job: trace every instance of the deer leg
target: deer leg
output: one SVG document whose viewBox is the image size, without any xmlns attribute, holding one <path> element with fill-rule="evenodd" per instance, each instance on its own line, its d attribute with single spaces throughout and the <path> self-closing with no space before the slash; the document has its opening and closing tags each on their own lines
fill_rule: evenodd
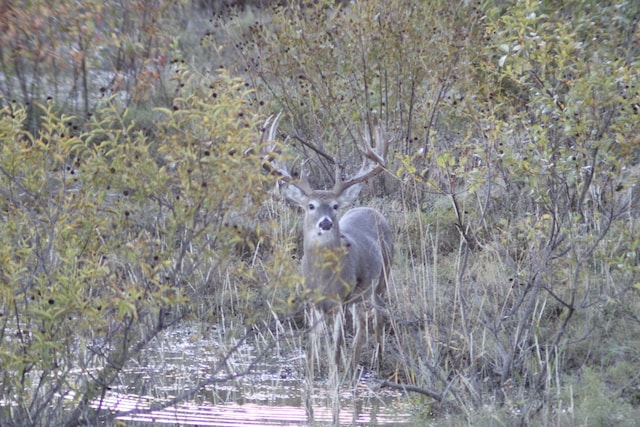
<svg viewBox="0 0 640 427">
<path fill-rule="evenodd" d="M 379 283 L 374 292 L 373 299 L 373 326 L 375 335 L 376 345 L 374 356 L 374 364 L 372 365 L 379 373 L 382 365 L 382 356 L 384 348 L 384 323 L 385 321 L 383 312 L 385 305 L 383 297 L 387 289 L 387 277 L 388 271 L 384 270 L 379 280 Z"/>
<path fill-rule="evenodd" d="M 353 321 L 354 331 L 353 347 L 351 365 L 351 371 L 354 376 L 354 380 L 357 372 L 362 346 L 366 338 L 366 314 L 362 312 L 363 308 L 362 304 L 352 304 L 351 307 Z"/>
<path fill-rule="evenodd" d="M 331 397 L 331 404 L 333 421 L 333 425 L 339 425 L 340 403 L 340 372 L 344 356 L 342 349 L 345 340 L 344 321 L 344 311 L 342 305 L 334 309 L 330 315 L 333 321 L 333 336 L 331 337 L 325 334 L 327 341 L 332 341 L 325 347 L 329 351 L 333 350 L 333 363 L 329 362 L 329 389 L 332 390 Z"/>
<path fill-rule="evenodd" d="M 334 317 L 333 346 L 334 344 L 334 363 L 338 366 L 342 363 L 342 359 L 344 355 L 342 351 L 342 346 L 343 348 L 345 340 L 344 319 L 344 311 L 342 307 L 339 307 L 336 311 Z"/>
<path fill-rule="evenodd" d="M 374 356 L 374 362 L 372 366 L 376 369 L 377 372 L 380 372 L 383 351 L 384 331 L 384 321 L 383 316 L 379 308 L 375 306 L 373 313 L 374 318 L 373 323 L 376 345 Z"/>
<path fill-rule="evenodd" d="M 322 368 L 322 361 L 327 359 L 323 350 L 329 348 L 330 348 L 330 338 L 328 334 L 328 328 L 326 314 L 314 307 L 310 312 L 310 346 L 309 350 L 311 359 L 320 371 Z"/>
<path fill-rule="evenodd" d="M 326 342 L 326 328 L 325 319 L 322 313 L 314 307 L 306 309 L 307 324 L 309 328 L 309 332 L 306 347 L 306 379 L 304 383 L 304 394 L 306 415 L 309 421 L 314 421 L 313 401 L 315 372 L 316 364 L 320 370 L 320 364 L 323 359 L 319 349 L 323 348 L 323 338 Z"/>
</svg>

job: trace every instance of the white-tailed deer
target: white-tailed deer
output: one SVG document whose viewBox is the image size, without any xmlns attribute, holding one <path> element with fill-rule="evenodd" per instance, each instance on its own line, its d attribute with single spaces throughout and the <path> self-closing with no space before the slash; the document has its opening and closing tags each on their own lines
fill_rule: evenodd
<svg viewBox="0 0 640 427">
<path fill-rule="evenodd" d="M 374 326 L 377 345 L 376 356 L 379 360 L 382 349 L 382 317 L 380 312 L 393 258 L 393 239 L 392 232 L 387 222 L 380 212 L 374 209 L 362 207 L 351 209 L 338 219 L 340 209 L 354 202 L 361 189 L 360 183 L 384 171 L 387 142 L 379 126 L 371 129 L 375 143 L 375 150 L 368 132 L 362 139 L 360 149 L 365 158 L 359 173 L 344 181 L 337 167 L 334 187 L 329 190 L 315 190 L 311 188 L 306 174 L 301 171 L 300 179 L 295 180 L 285 168 L 280 168 L 270 159 L 273 171 L 278 174 L 285 183 L 283 192 L 286 199 L 305 210 L 302 268 L 305 286 L 310 292 L 319 311 L 330 315 L 334 321 L 335 362 L 340 363 L 341 346 L 344 342 L 343 318 L 344 308 L 350 307 L 354 316 L 355 334 L 353 341 L 352 368 L 357 368 L 362 344 L 366 333 L 366 317 L 359 309 L 360 303 L 372 302 L 375 314 Z M 274 142 L 278 123 L 279 115 L 267 130 L 269 119 L 265 125 L 265 136 Z"/>
</svg>

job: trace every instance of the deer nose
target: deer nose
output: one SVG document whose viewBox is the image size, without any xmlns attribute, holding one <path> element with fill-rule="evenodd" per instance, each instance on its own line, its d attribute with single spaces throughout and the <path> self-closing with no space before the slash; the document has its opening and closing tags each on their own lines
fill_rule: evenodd
<svg viewBox="0 0 640 427">
<path fill-rule="evenodd" d="M 333 224 L 333 223 L 330 218 L 325 218 L 321 221 L 320 221 L 318 225 L 322 230 L 327 231 L 331 229 Z"/>
</svg>

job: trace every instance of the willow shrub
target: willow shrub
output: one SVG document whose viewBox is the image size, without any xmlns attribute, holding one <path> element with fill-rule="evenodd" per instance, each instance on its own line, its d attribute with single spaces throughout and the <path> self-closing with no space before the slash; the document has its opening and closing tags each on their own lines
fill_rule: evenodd
<svg viewBox="0 0 640 427">
<path fill-rule="evenodd" d="M 73 118 L 57 112 L 52 102 L 40 106 L 42 124 L 36 134 L 24 130 L 26 109 L 16 102 L 0 110 L 0 282 L 0 379 L 0 425 L 56 425 L 94 424 L 101 414 L 89 404 L 106 393 L 114 384 L 126 382 L 122 375 L 127 363 L 138 357 L 158 333 L 191 315 L 216 323 L 221 315 L 241 314 L 256 322 L 255 305 L 264 305 L 262 279 L 254 264 L 261 261 L 260 246 L 268 244 L 270 230 L 274 229 L 263 209 L 270 178 L 262 173 L 259 147 L 260 121 L 246 108 L 248 92 L 244 82 L 221 73 L 207 80 L 203 87 L 176 99 L 174 109 L 154 109 L 154 129 L 139 129 L 112 98 L 96 108 L 92 119 L 78 127 Z M 195 77 L 186 72 L 181 75 L 187 82 Z"/>
</svg>

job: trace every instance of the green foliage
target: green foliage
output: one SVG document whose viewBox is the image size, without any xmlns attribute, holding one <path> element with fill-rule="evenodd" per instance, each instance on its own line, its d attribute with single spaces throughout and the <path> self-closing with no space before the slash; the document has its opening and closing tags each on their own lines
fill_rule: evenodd
<svg viewBox="0 0 640 427">
<path fill-rule="evenodd" d="M 0 119 L 0 241 L 2 397 L 18 404 L 2 409 L 3 424 L 47 414 L 54 425 L 64 416 L 90 418 L 88 402 L 118 378 L 123 365 L 162 329 L 192 313 L 208 320 L 231 313 L 243 324 L 256 325 L 269 316 L 297 311 L 295 298 L 277 302 L 296 280 L 292 215 L 268 204 L 270 179 L 260 173 L 260 110 L 285 112 L 282 124 L 293 159 L 313 158 L 310 169 L 331 178 L 335 161 L 350 174 L 362 160 L 357 145 L 364 124 L 376 118 L 387 130 L 392 143 L 379 207 L 397 228 L 396 262 L 389 297 L 390 328 L 383 375 L 442 392 L 443 410 L 453 408 L 470 417 L 479 408 L 495 408 L 481 422 L 607 423 L 630 419 L 638 403 L 636 388 L 622 380 L 639 367 L 639 193 L 640 119 L 638 3 L 617 1 L 413 2 L 378 0 L 345 2 L 294 2 L 213 15 L 184 2 L 128 2 L 119 10 L 96 4 L 68 5 L 33 2 L 3 10 L 0 58 L 3 109 Z M 620 410 L 594 418 L 607 404 Z M 596 390 L 614 384 L 605 394 Z"/>
<path fill-rule="evenodd" d="M 258 225 L 257 216 L 266 198 L 267 177 L 261 173 L 259 130 L 254 114 L 246 109 L 247 91 L 243 82 L 223 74 L 208 83 L 219 95 L 212 97 L 210 91 L 196 92 L 179 99 L 179 109 L 155 109 L 155 134 L 148 136 L 126 120 L 127 110 L 121 111 L 111 98 L 78 133 L 71 129 L 74 118 L 57 113 L 52 103 L 39 106 L 43 112 L 39 134 L 23 130 L 27 109 L 15 103 L 0 113 L 0 190 L 2 194 L 0 238 L 1 324 L 2 401 L 14 403 L 4 406 L 0 415 L 3 425 L 60 425 L 79 418 L 94 419 L 88 403 L 117 381 L 128 361 L 140 353 L 158 333 L 196 310 L 213 321 L 220 309 L 251 310 L 239 295 L 224 298 L 224 277 L 233 270 L 232 283 L 239 292 L 260 282 L 254 271 L 242 267 L 242 255 L 257 256 L 258 244 L 264 244 L 270 228 Z"/>
</svg>

